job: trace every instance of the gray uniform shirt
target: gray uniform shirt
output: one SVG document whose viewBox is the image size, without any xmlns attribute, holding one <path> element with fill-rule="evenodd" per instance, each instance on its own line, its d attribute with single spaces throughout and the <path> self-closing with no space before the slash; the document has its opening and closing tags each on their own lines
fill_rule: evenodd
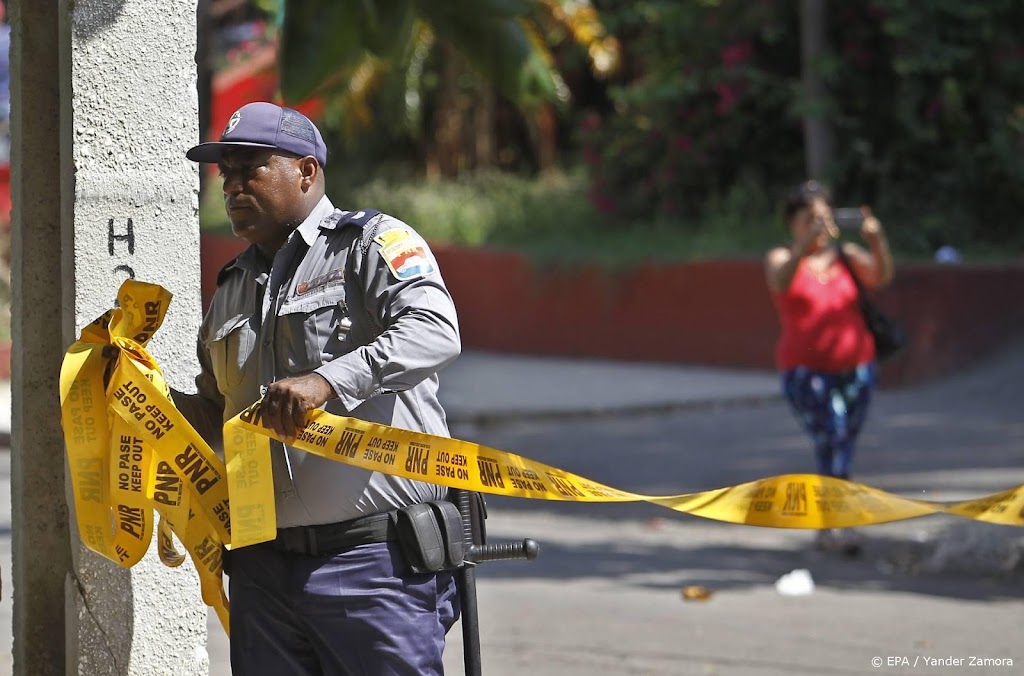
<svg viewBox="0 0 1024 676">
<path fill-rule="evenodd" d="M 412 228 L 396 219 L 376 212 L 339 212 L 325 196 L 268 264 L 256 247 L 250 247 L 220 273 L 219 285 L 201 327 L 197 346 L 202 373 L 196 377 L 197 395 L 175 394 L 175 403 L 198 431 L 218 449 L 221 445 L 221 424 L 261 397 L 261 386 L 288 377 L 317 372 L 331 384 L 337 397 L 323 406 L 328 412 L 441 436 L 449 436 L 444 412 L 438 400 L 438 371 L 458 356 L 461 346 L 455 307 L 428 246 Z M 272 442 L 278 528 L 329 523 L 445 497 L 446 488 L 356 468 Z"/>
</svg>

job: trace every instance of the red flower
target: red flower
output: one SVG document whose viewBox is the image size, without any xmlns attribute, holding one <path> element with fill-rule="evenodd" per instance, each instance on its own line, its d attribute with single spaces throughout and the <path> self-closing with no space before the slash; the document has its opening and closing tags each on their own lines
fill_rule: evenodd
<svg viewBox="0 0 1024 676">
<path fill-rule="evenodd" d="M 732 68 L 746 64 L 750 61 L 752 53 L 752 48 L 749 41 L 741 41 L 722 48 L 721 55 L 722 64 L 727 68 Z"/>
<path fill-rule="evenodd" d="M 734 106 L 738 99 L 738 94 L 735 88 L 728 84 L 721 82 L 716 85 L 716 91 L 718 95 L 718 102 L 716 105 L 716 112 L 720 115 L 726 115 Z"/>
<path fill-rule="evenodd" d="M 586 131 L 592 131 L 600 128 L 602 123 L 601 117 L 596 113 L 591 112 L 584 115 L 581 120 L 580 123 L 581 128 Z"/>
<path fill-rule="evenodd" d="M 1016 61 L 1021 60 L 1024 55 L 1024 47 L 1018 46 L 1013 46 L 1001 51 L 998 57 L 1001 61 Z"/>
<path fill-rule="evenodd" d="M 692 146 L 692 140 L 690 136 L 684 134 L 674 136 L 671 140 L 671 145 L 678 150 L 685 152 Z"/>
</svg>

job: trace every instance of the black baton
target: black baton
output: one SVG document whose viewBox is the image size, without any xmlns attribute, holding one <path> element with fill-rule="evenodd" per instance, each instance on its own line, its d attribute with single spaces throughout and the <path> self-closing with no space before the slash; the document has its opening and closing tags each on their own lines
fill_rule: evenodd
<svg viewBox="0 0 1024 676">
<path fill-rule="evenodd" d="M 520 542 L 493 544 L 486 544 L 484 521 L 486 516 L 483 498 L 480 494 L 458 489 L 451 489 L 450 498 L 457 506 L 461 516 L 465 549 L 465 561 L 457 570 L 455 576 L 460 598 L 461 616 L 464 648 L 465 676 L 482 676 L 482 671 L 475 566 L 485 561 L 520 559 L 534 560 L 540 551 L 538 543 L 528 538 Z"/>
</svg>

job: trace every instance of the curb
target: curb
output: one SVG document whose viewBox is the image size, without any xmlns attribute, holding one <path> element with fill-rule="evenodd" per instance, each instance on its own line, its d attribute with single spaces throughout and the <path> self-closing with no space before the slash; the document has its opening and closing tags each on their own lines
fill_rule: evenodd
<svg viewBox="0 0 1024 676">
<path fill-rule="evenodd" d="M 692 411 L 725 410 L 736 408 L 762 406 L 784 400 L 781 394 L 758 394 L 715 399 L 699 399 L 688 401 L 667 402 L 606 407 L 584 407 L 567 410 L 546 411 L 536 410 L 510 410 L 497 412 L 489 411 L 447 414 L 448 424 L 474 424 L 484 426 L 495 426 L 520 422 L 551 422 L 581 420 L 600 418 L 621 418 L 648 415 L 661 415 Z"/>
</svg>

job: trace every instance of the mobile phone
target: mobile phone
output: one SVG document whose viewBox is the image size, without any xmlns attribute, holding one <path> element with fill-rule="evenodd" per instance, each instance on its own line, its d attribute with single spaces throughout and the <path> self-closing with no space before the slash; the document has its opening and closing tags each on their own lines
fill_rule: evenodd
<svg viewBox="0 0 1024 676">
<path fill-rule="evenodd" d="M 833 210 L 833 219 L 837 227 L 842 231 L 846 231 L 859 230 L 863 223 L 863 215 L 860 208 L 837 208 Z"/>
</svg>

